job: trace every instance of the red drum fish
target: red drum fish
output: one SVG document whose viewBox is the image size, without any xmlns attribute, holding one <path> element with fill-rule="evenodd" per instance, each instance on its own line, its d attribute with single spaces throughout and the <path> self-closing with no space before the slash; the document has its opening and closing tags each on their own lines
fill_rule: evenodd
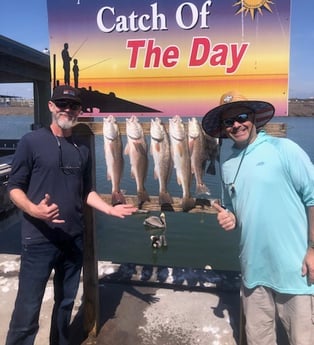
<svg viewBox="0 0 314 345">
<path fill-rule="evenodd" d="M 127 203 L 120 189 L 120 183 L 122 178 L 124 166 L 123 150 L 123 146 L 121 137 L 118 125 L 115 118 L 111 115 L 107 116 L 109 117 L 103 119 L 103 128 L 104 146 L 105 158 L 107 170 L 107 179 L 111 180 L 112 186 L 112 204 L 114 205 L 123 203 L 123 204 Z"/>
<path fill-rule="evenodd" d="M 203 183 L 203 178 L 205 171 L 206 164 L 208 159 L 208 153 L 206 145 L 206 139 L 203 131 L 200 124 L 197 119 L 194 117 L 188 120 L 188 133 L 189 149 L 191 161 L 191 171 L 195 178 L 196 186 L 196 195 L 206 194 L 210 196 L 210 192 L 207 186 Z"/>
<path fill-rule="evenodd" d="M 220 158 L 219 139 L 214 137 L 212 137 L 204 133 L 205 137 L 205 143 L 209 164 L 207 168 L 206 173 L 213 175 L 216 175 L 216 170 L 215 165 L 216 159 L 219 163 Z"/>
<path fill-rule="evenodd" d="M 183 195 L 182 196 L 182 207 L 183 211 L 187 212 L 195 206 L 195 201 L 191 198 L 190 194 L 191 174 L 191 162 L 189 152 L 187 134 L 184 125 L 180 116 L 177 115 L 170 119 L 169 120 L 169 132 L 171 147 L 171 154 L 174 165 L 176 172 L 177 182 L 182 188 Z"/>
<path fill-rule="evenodd" d="M 154 164 L 154 178 L 159 180 L 159 201 L 160 205 L 167 204 L 172 204 L 173 201 L 172 198 L 167 190 L 167 186 L 171 176 L 172 166 L 172 161 L 170 149 L 170 143 L 169 136 L 164 125 L 159 118 L 154 118 L 156 119 L 151 119 L 150 134 L 151 137 L 150 152 L 153 158 Z"/>
<path fill-rule="evenodd" d="M 125 154 L 129 156 L 131 168 L 131 177 L 135 179 L 136 183 L 138 202 L 139 209 L 145 201 L 149 201 L 150 199 L 144 185 L 147 176 L 148 166 L 148 149 L 142 126 L 136 116 L 131 117 L 126 119 L 126 126 L 127 144 L 125 148 Z"/>
</svg>

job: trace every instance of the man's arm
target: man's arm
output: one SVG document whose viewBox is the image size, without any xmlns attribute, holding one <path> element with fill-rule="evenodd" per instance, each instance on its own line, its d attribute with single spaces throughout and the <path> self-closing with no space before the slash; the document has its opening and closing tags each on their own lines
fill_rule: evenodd
<svg viewBox="0 0 314 345">
<path fill-rule="evenodd" d="M 213 203 L 212 205 L 215 210 L 217 211 L 217 220 L 219 224 L 223 229 L 227 231 L 233 230 L 237 227 L 236 226 L 237 221 L 235 215 L 230 211 L 224 208 L 217 203 Z"/>
<path fill-rule="evenodd" d="M 114 206 L 112 206 L 107 203 L 101 198 L 97 192 L 93 191 L 91 191 L 88 195 L 86 201 L 87 205 L 88 205 L 96 209 L 101 212 L 105 213 L 109 215 L 115 216 L 120 218 L 124 218 L 124 217 L 132 214 L 137 211 L 137 208 L 133 206 L 135 205 L 129 204 L 121 204 Z"/>
<path fill-rule="evenodd" d="M 302 269 L 302 274 L 303 276 L 307 275 L 309 284 L 314 284 L 314 206 L 309 206 L 308 209 L 309 230 L 308 239 L 308 248 L 303 262 Z"/>
<path fill-rule="evenodd" d="M 64 220 L 58 219 L 59 215 L 59 208 L 57 204 L 51 202 L 49 194 L 45 194 L 44 198 L 42 200 L 39 204 L 34 204 L 27 196 L 24 191 L 18 188 L 13 188 L 15 189 L 10 190 L 9 194 L 12 201 L 16 206 L 24 212 L 31 216 L 42 220 L 49 221 L 56 223 L 64 223 Z"/>
</svg>

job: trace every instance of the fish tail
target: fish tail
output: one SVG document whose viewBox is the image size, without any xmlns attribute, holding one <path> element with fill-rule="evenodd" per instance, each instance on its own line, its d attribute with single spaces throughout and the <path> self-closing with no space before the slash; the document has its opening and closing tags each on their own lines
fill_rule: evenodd
<svg viewBox="0 0 314 345">
<path fill-rule="evenodd" d="M 173 202 L 173 200 L 170 194 L 168 193 L 170 192 L 160 192 L 159 197 L 159 204 L 161 205 L 168 204 L 172 204 Z"/>
<path fill-rule="evenodd" d="M 150 198 L 146 190 L 142 190 L 144 191 L 138 191 L 137 193 L 138 201 L 138 205 L 140 209 L 141 207 L 144 203 L 144 202 L 149 201 L 150 201 Z"/>
<path fill-rule="evenodd" d="M 194 208 L 195 206 L 195 200 L 193 198 L 189 197 L 184 197 L 182 200 L 182 208 L 183 212 L 187 212 Z"/>
<path fill-rule="evenodd" d="M 126 200 L 124 196 L 121 191 L 117 192 L 112 192 L 112 205 L 114 206 L 120 204 L 126 204 Z"/>
<path fill-rule="evenodd" d="M 197 184 L 196 189 L 196 195 L 204 195 L 202 194 L 210 195 L 210 192 L 208 188 L 204 183 L 199 183 L 201 184 Z"/>
</svg>

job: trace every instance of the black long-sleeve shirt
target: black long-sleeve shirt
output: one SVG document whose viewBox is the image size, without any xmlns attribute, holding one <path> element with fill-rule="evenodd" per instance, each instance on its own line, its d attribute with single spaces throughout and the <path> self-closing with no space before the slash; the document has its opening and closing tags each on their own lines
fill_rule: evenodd
<svg viewBox="0 0 314 345">
<path fill-rule="evenodd" d="M 35 131 L 28 133 L 21 138 L 13 159 L 11 172 L 8 183 L 8 191 L 17 188 L 22 189 L 33 203 L 38 204 L 48 192 L 52 203 L 56 203 L 59 207 L 60 213 L 59 219 L 64 219 L 65 223 L 57 224 L 36 219 L 24 213 L 22 221 L 22 244 L 46 242 L 47 241 L 55 242 L 63 241 L 82 234 L 84 228 L 83 213 L 83 204 L 87 195 L 92 189 L 91 159 L 88 147 L 79 141 L 79 138 L 69 137 L 55 137 L 50 129 L 42 128 Z"/>
</svg>

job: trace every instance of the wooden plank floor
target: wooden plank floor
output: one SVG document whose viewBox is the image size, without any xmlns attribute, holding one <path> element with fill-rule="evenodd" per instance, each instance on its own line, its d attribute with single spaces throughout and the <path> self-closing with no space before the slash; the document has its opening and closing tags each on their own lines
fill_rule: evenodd
<svg viewBox="0 0 314 345">
<path fill-rule="evenodd" d="M 150 201 L 143 204 L 140 212 L 158 211 L 163 211 L 182 212 L 181 202 L 181 198 L 177 197 L 172 197 L 173 201 L 172 205 L 168 204 L 160 205 L 158 196 L 150 196 Z M 215 199 L 195 199 L 195 207 L 190 210 L 189 209 L 189 213 L 208 213 L 212 214 L 216 213 L 215 209 L 211 205 L 214 201 L 219 203 L 219 200 Z M 133 195 L 125 195 L 126 202 L 131 204 L 138 205 L 137 196 Z M 111 195 L 107 194 L 101 194 L 101 196 L 107 203 L 111 204 Z"/>
</svg>

